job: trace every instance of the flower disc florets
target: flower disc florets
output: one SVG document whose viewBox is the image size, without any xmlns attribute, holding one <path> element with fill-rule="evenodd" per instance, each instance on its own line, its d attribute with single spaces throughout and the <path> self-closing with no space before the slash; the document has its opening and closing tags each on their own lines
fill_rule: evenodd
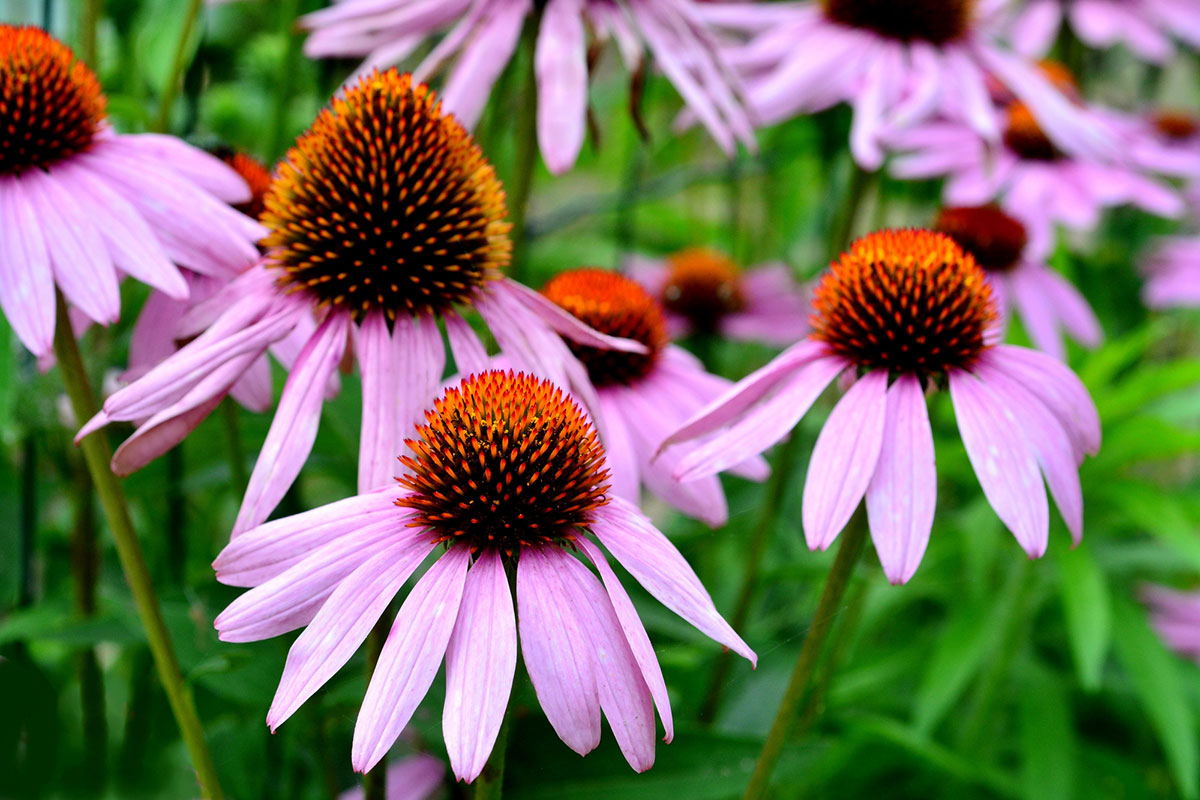
<svg viewBox="0 0 1200 800">
<path fill-rule="evenodd" d="M 265 209 L 264 201 L 265 196 L 271 185 L 272 177 L 266 166 L 253 157 L 245 153 L 223 148 L 213 152 L 235 171 L 247 184 L 251 192 L 251 199 L 245 203 L 237 204 L 234 208 L 257 220 Z"/>
<path fill-rule="evenodd" d="M 87 149 L 105 118 L 105 99 L 95 75 L 84 63 L 76 59 L 71 49 L 36 27 L 0 25 L 0 175 L 17 175 L 36 167 L 44 168 Z"/>
<path fill-rule="evenodd" d="M 1184 112 L 1176 111 L 1160 111 L 1153 116 L 1152 120 L 1157 131 L 1168 139 L 1183 140 L 1189 139 L 1200 132 L 1200 122 L 1193 116 Z"/>
<path fill-rule="evenodd" d="M 880 369 L 923 376 L 940 375 L 951 367 L 968 368 L 986 348 L 985 331 L 995 316 L 994 301 L 984 273 L 972 256 L 946 235 L 926 230 L 888 230 L 869 234 L 856 241 L 824 275 L 814 293 L 813 336 L 862 369 Z"/>
<path fill-rule="evenodd" d="M 980 266 L 989 271 L 1008 271 L 1019 262 L 1027 243 L 1027 232 L 1023 224 L 994 205 L 948 207 L 941 210 L 933 227 L 937 231 L 948 235 L 966 251 L 972 255 Z"/>
<path fill-rule="evenodd" d="M 365 76 L 322 112 L 280 165 L 266 200 L 262 222 L 273 231 L 265 241 L 274 264 L 285 272 L 281 282 L 289 290 L 307 292 L 315 302 L 349 310 L 359 319 L 372 309 L 382 309 L 390 316 L 436 312 L 470 300 L 475 291 L 509 263 L 511 248 L 502 186 L 477 144 L 454 117 L 444 114 L 430 89 L 393 70 Z"/>
<path fill-rule="evenodd" d="M 464 543 L 472 549 L 492 548 L 511 554 L 523 546 L 570 541 L 578 528 L 589 525 L 595 509 L 607 502 L 609 472 L 604 467 L 604 452 L 593 426 L 578 406 L 551 382 L 520 373 L 492 371 L 471 375 L 445 393 L 426 414 L 426 424 L 417 426 L 417 438 L 406 441 L 414 455 L 400 457 L 407 473 L 397 480 L 412 493 L 397 501 L 398 505 L 418 511 L 412 525 L 430 528 L 440 541 Z"/>
<path fill-rule="evenodd" d="M 975 0 L 908 0 L 902 3 L 895 0 L 823 0 L 826 15 L 834 21 L 848 26 L 872 30 L 886 37 L 907 41 L 921 40 L 939 44 L 955 40 L 969 32 L 974 10 Z"/>
<path fill-rule="evenodd" d="M 1023 159 L 1042 161 L 1053 161 L 1061 158 L 1062 154 L 1041 128 L 1031 110 L 1024 103 L 1014 102 L 1008 106 L 1006 125 L 1003 135 L 1003 141 L 1008 148 Z"/>
<path fill-rule="evenodd" d="M 643 287 L 622 275 L 598 269 L 584 268 L 559 274 L 544 287 L 543 293 L 547 298 L 599 332 L 613 336 L 635 340 L 646 346 L 647 353 L 633 353 L 595 348 L 568 342 L 571 350 L 587 368 L 592 383 L 597 386 L 632 383 L 647 374 L 653 366 L 661 349 L 667 344 L 668 338 L 661 308 Z"/>
<path fill-rule="evenodd" d="M 662 295 L 663 305 L 668 309 L 687 318 L 697 329 L 710 331 L 714 330 L 721 317 L 728 313 L 741 310 L 746 303 L 741 288 L 738 268 L 732 260 L 717 251 L 705 248 L 689 248 L 667 258 L 669 271 Z"/>
</svg>

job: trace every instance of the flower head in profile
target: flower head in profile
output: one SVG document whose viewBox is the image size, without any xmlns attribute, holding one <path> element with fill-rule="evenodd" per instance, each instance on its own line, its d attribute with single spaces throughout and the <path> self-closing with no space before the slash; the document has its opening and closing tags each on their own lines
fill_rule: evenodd
<svg viewBox="0 0 1200 800">
<path fill-rule="evenodd" d="M 582 146 L 587 123 L 589 71 L 597 52 L 593 46 L 614 40 L 636 86 L 642 79 L 645 49 L 724 150 L 734 153 L 738 140 L 753 148 L 753 133 L 734 78 L 714 42 L 713 32 L 701 21 L 701 0 L 547 0 L 534 3 L 518 0 L 345 0 L 305 16 L 301 22 L 313 32 L 304 47 L 310 57 L 365 56 L 363 70 L 400 63 L 428 41 L 437 42 L 413 72 L 421 81 L 448 67 L 443 93 L 444 107 L 470 129 L 481 116 L 493 86 L 516 50 L 528 18 L 538 21 L 535 63 L 538 99 L 537 140 L 547 167 L 554 173 L 564 173 L 574 165 Z"/>
<path fill-rule="evenodd" d="M 1015 310 L 1034 345 L 1060 360 L 1065 360 L 1064 332 L 1087 347 L 1097 347 L 1103 337 L 1100 323 L 1084 296 L 1068 281 L 1046 264 L 1046 254 L 1037 252 L 1029 243 L 1025 227 L 1021 222 L 994 205 L 945 207 L 939 213 L 932 228 L 947 235 L 974 257 L 977 264 L 984 269 L 996 301 L 1001 333 L 1005 327 L 1011 310 Z"/>
<path fill-rule="evenodd" d="M 1174 42 L 1178 40 L 1194 48 L 1200 48 L 1200 16 L 1191 0 L 1029 0 L 1017 6 L 1005 22 L 1007 37 L 1020 52 L 1036 56 L 1046 55 L 1057 40 L 1062 24 L 1069 21 L 1071 29 L 1083 43 L 1096 48 L 1107 48 L 1121 43 L 1144 61 L 1160 64 L 1170 59 L 1175 52 Z"/>
<path fill-rule="evenodd" d="M 188 287 L 176 264 L 202 274 L 222 274 L 255 258 L 254 242 L 264 234 L 262 227 L 225 204 L 249 198 L 246 183 L 216 159 L 172 137 L 154 134 L 128 135 L 114 133 L 106 118 L 106 99 L 93 72 L 68 47 L 38 28 L 0 24 L 0 265 L 0 307 L 21 342 L 39 358 L 52 352 L 58 288 L 83 322 L 111 324 L 120 313 L 119 280 L 127 274 L 175 298 L 187 298 Z"/>
<path fill-rule="evenodd" d="M 667 444 L 701 436 L 712 437 L 683 459 L 676 475 L 684 479 L 710 474 L 761 451 L 785 437 L 829 384 L 844 373 L 856 378 L 825 423 L 812 453 L 803 494 L 802 524 L 810 548 L 828 548 L 865 496 L 870 533 L 887 577 L 896 584 L 911 578 L 925 551 L 933 521 L 937 482 L 931 429 L 924 394 L 948 388 L 967 454 L 990 505 L 1032 558 L 1045 553 L 1049 520 L 1043 475 L 1074 539 L 1082 535 L 1082 500 L 1077 468 L 1085 454 L 1097 451 L 1101 433 L 1097 413 L 1082 383 L 1058 361 L 1037 351 L 993 343 L 989 334 L 997 312 L 990 282 L 973 257 L 944 234 L 923 230 L 886 230 L 861 237 L 826 271 L 814 293 L 813 334 L 734 386 L 670 437 Z"/>
<path fill-rule="evenodd" d="M 642 345 L 596 334 L 547 300 L 503 276 L 511 254 L 503 188 L 477 144 L 454 118 L 443 113 L 431 90 L 392 70 L 367 76 L 321 112 L 277 169 L 264 201 L 265 258 L 187 313 L 181 324 L 200 335 L 136 381 L 112 395 L 80 435 L 114 420 L 146 420 L 114 456 L 113 470 L 123 474 L 139 468 L 185 437 L 219 402 L 222 396 L 273 346 L 295 353 L 288 380 L 237 518 L 234 534 L 263 522 L 297 476 L 313 445 L 323 402 L 347 353 L 354 352 L 364 383 L 358 479 L 361 490 L 388 484 L 401 437 L 437 393 L 446 361 L 438 320 L 444 321 L 455 360 L 464 372 L 486 365 L 485 349 L 457 309 L 474 309 L 481 314 L 499 344 L 520 366 L 534 369 L 592 399 L 586 376 L 555 331 L 594 345 L 640 350 Z"/>
<path fill-rule="evenodd" d="M 707 372 L 697 358 L 669 341 L 661 307 L 640 285 L 629 278 L 608 271 L 584 268 L 560 273 L 543 288 L 543 295 L 601 334 L 637 340 L 646 347 L 645 353 L 628 353 L 571 343 L 571 350 L 587 370 L 589 379 L 595 388 L 602 423 L 601 432 L 611 470 L 612 494 L 637 504 L 640 484 L 678 509 L 715 527 L 724 524 L 729 514 L 726 499 L 718 476 L 712 475 L 686 482 L 677 481 L 672 474 L 678 459 L 692 448 L 685 446 L 677 447 L 666 458 L 653 458 L 661 442 L 685 420 L 729 388 L 730 381 Z M 732 466 L 733 473 L 761 481 L 768 473 L 767 464 L 758 456 Z"/>
<path fill-rule="evenodd" d="M 661 259 L 638 256 L 626 259 L 625 268 L 629 275 L 643 285 L 662 304 L 671 337 L 682 337 L 696 332 L 713 333 L 724 338 L 765 342 L 769 344 L 783 345 L 794 341 L 807 333 L 809 308 L 804 292 L 794 281 L 786 264 L 778 263 L 764 264 L 742 271 L 732 259 L 717 250 L 697 247 L 685 249 Z"/>
<path fill-rule="evenodd" d="M 939 116 L 963 125 L 987 142 L 996 142 L 1002 134 L 1000 120 L 988 100 L 989 76 L 1026 104 L 1055 144 L 1068 152 L 1092 153 L 1111 152 L 1113 144 L 1105 131 L 1079 112 L 1032 64 L 992 40 L 992 22 L 1005 0 L 920 0 L 898 3 L 887 0 L 824 0 L 788 3 L 716 3 L 703 6 L 700 13 L 713 24 L 740 38 L 727 55 L 743 77 L 748 101 L 759 123 L 770 124 L 846 102 L 854 108 L 850 145 L 856 162 L 870 170 L 882 164 L 888 135 Z"/>
<path fill-rule="evenodd" d="M 352 761 L 359 772 L 373 768 L 405 727 L 445 661 L 447 678 L 442 728 L 453 772 L 462 780 L 473 781 L 488 760 L 508 704 L 519 646 L 539 701 L 556 733 L 572 750 L 584 755 L 599 743 L 603 715 L 630 765 L 641 772 L 653 765 L 656 707 L 669 743 L 674 729 L 665 684 L 654 650 L 635 609 L 596 540 L 655 597 L 707 635 L 754 662 L 755 656 L 717 613 L 706 591 L 679 552 L 632 504 L 610 494 L 610 473 L 603 447 L 583 410 L 549 381 L 510 372 L 491 371 L 468 376 L 435 401 L 408 444 L 399 483 L 253 529 L 233 541 L 214 562 L 220 582 L 251 587 L 215 620 L 225 641 L 255 641 L 305 627 L 292 646 L 267 720 L 272 730 L 284 722 L 348 660 L 417 567 L 432 553 L 436 559 L 403 600 L 369 683 L 353 736 Z M 515 607 L 508 577 L 515 573 Z"/>
</svg>

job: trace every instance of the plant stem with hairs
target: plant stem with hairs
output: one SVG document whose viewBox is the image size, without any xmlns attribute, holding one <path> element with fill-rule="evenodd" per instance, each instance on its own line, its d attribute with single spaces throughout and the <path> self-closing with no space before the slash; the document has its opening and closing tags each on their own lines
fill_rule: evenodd
<svg viewBox="0 0 1200 800">
<path fill-rule="evenodd" d="M 80 444 L 97 496 L 114 538 L 118 554 L 148 640 L 158 674 L 192 761 L 203 796 L 216 800 L 223 797 L 212 760 L 189 688 L 185 683 L 131 519 L 123 489 L 109 467 L 113 453 L 103 431 L 97 431 L 84 438 Z M 69 319 L 65 298 L 57 291 L 57 318 L 53 348 L 76 420 L 83 421 L 90 419 L 98 408 Z"/>
</svg>

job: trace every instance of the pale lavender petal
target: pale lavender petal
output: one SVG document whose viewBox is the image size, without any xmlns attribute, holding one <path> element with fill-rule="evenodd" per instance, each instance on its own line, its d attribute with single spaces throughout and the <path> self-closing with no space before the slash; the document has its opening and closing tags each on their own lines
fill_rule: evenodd
<svg viewBox="0 0 1200 800">
<path fill-rule="evenodd" d="M 56 307 L 54 279 L 41 227 L 27 196 L 26 188 L 19 177 L 0 178 L 0 227 L 5 232 L 0 238 L 0 306 L 18 339 L 37 357 L 45 356 L 52 351 L 55 327 Z"/>
<path fill-rule="evenodd" d="M 372 311 L 358 327 L 355 356 L 358 361 L 362 388 L 362 410 L 358 467 L 358 489 L 359 493 L 390 484 L 399 466 L 396 459 L 399 454 L 396 439 L 397 428 L 396 409 L 400 386 L 398 382 L 400 364 L 385 314 L 381 311 Z"/>
<path fill-rule="evenodd" d="M 442 760 L 427 753 L 418 753 L 389 761 L 386 773 L 386 800 L 432 800 L 442 785 L 445 772 L 445 766 Z M 358 785 L 338 795 L 337 800 L 365 800 L 365 790 L 361 782 Z"/>
<path fill-rule="evenodd" d="M 588 96 L 588 81 L 582 0 L 550 0 L 545 5 L 537 41 L 535 58 L 538 90 L 537 127 L 539 146 L 548 169 L 553 174 L 562 174 L 573 166 L 583 143 Z"/>
<path fill-rule="evenodd" d="M 483 551 L 468 572 L 458 617 L 446 651 L 446 698 L 442 716 L 443 734 L 453 771 L 459 780 L 472 783 L 484 768 L 495 743 L 508 706 L 517 659 L 517 629 L 512 597 L 502 558 L 494 551 Z"/>
<path fill-rule="evenodd" d="M 237 172 L 220 159 L 173 136 L 153 133 L 123 134 L 113 138 L 109 146 L 135 153 L 140 156 L 149 156 L 164 166 L 177 173 L 224 202 L 232 205 L 247 202 L 252 198 L 250 188 Z"/>
<path fill-rule="evenodd" d="M 415 427 L 424 421 L 424 411 L 431 407 L 438 393 L 445 366 L 445 349 L 436 320 L 431 315 L 417 318 L 403 317 L 396 320 L 393 337 L 399 357 L 398 389 L 402 383 L 403 391 L 397 391 L 394 424 L 395 458 L 409 451 L 403 441 L 415 435 Z"/>
<path fill-rule="evenodd" d="M 474 127 L 485 105 L 491 89 L 515 50 L 520 37 L 521 26 L 530 9 L 530 0 L 502 0 L 488 4 L 489 15 L 463 49 L 443 89 L 443 105 L 447 111 L 453 113 L 468 130 Z"/>
<path fill-rule="evenodd" d="M 391 601 L 414 571 L 434 548 L 433 539 L 427 536 L 410 536 L 390 544 L 377 552 L 338 583 L 336 588 L 290 648 L 282 676 L 267 716 L 267 723 L 273 732 L 336 673 L 356 652 Z"/>
<path fill-rule="evenodd" d="M 920 380 L 912 375 L 900 375 L 888 392 L 882 443 L 876 468 L 866 492 L 866 503 L 871 536 L 885 574 L 892 584 L 907 583 L 919 566 L 929 539 L 935 511 L 937 480 L 932 433 Z"/>
<path fill-rule="evenodd" d="M 464 375 L 485 371 L 488 366 L 487 352 L 479 338 L 463 318 L 451 310 L 443 314 L 448 339 L 458 373 Z"/>
<path fill-rule="evenodd" d="M 351 322 L 348 315 L 333 312 L 320 327 L 290 373 L 281 395 L 281 399 L 248 485 L 234 528 L 234 535 L 261 524 L 282 498 L 304 465 L 316 437 L 326 384 L 341 360 Z"/>
<path fill-rule="evenodd" d="M 268 411 L 274 401 L 274 395 L 270 360 L 266 355 L 262 355 L 252 360 L 240 377 L 230 388 L 230 395 L 241 405 L 249 410 L 261 413 Z"/>
<path fill-rule="evenodd" d="M 646 346 L 632 339 L 611 336 L 598 332 L 541 294 L 521 284 L 506 278 L 496 284 L 493 291 L 518 300 L 522 306 L 531 311 L 550 328 L 566 338 L 585 346 L 635 353 L 646 353 Z"/>
<path fill-rule="evenodd" d="M 1034 451 L 1014 415 L 987 387 L 971 374 L 960 370 L 952 370 L 949 375 L 951 397 L 964 445 L 973 468 L 989 503 L 1031 557 L 1044 555 L 1048 536 L 1048 508 L 1046 496 Z"/>
<path fill-rule="evenodd" d="M 603 440 L 606 462 L 611 475 L 611 490 L 614 495 L 625 498 L 636 504 L 640 499 L 640 465 L 631 440 L 630 431 L 617 400 L 614 396 L 626 387 L 606 387 L 598 390 L 597 394 L 604 423 Z"/>
<path fill-rule="evenodd" d="M 1045 354 L 1025 348 L 1008 345 L 998 345 L 990 351 L 988 360 L 991 365 L 1012 377 L 1024 386 L 1056 415 L 1077 446 L 1077 461 L 1081 461 L 1084 453 L 1095 454 L 1099 449 L 1101 441 L 1101 425 L 1097 410 L 1085 386 L 1069 368 Z"/>
<path fill-rule="evenodd" d="M 653 524 L 633 506 L 617 497 L 598 510 L 590 527 L 600 541 L 612 554 L 654 597 L 706 635 L 756 664 L 758 658 L 719 614 L 706 590 L 681 554 Z"/>
<path fill-rule="evenodd" d="M 459 612 L 470 554 L 467 547 L 452 547 L 434 563 L 412 590 L 400 608 L 371 678 L 355 727 L 352 746 L 352 762 L 356 771 L 367 772 L 387 753 L 427 692 L 438 671 Z"/>
</svg>

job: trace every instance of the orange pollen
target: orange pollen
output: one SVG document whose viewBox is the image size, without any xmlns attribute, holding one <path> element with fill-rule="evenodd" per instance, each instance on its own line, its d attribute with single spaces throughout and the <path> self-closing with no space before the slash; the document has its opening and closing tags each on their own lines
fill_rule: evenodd
<svg viewBox="0 0 1200 800">
<path fill-rule="evenodd" d="M 941 44 L 959 39 L 969 33 L 975 12 L 975 0 L 907 0 L 901 3 L 894 0 L 822 0 L 826 16 L 833 21 L 852 27 L 868 29 L 887 37 L 907 41 L 918 40 Z"/>
<path fill-rule="evenodd" d="M 728 313 L 740 310 L 746 306 L 737 265 L 722 253 L 706 248 L 689 248 L 674 254 L 667 259 L 669 270 L 667 280 L 662 292 L 662 302 L 666 308 L 685 317 L 699 330 L 714 331 L 721 317 Z"/>
<path fill-rule="evenodd" d="M 933 226 L 934 230 L 946 234 L 972 255 L 980 266 L 989 271 L 1007 271 L 1018 264 L 1027 243 L 1027 232 L 1023 224 L 994 205 L 949 207 L 941 210 Z"/>
<path fill-rule="evenodd" d="M 1200 122 L 1193 116 L 1184 112 L 1174 111 L 1162 111 L 1152 116 L 1153 123 L 1158 132 L 1169 139 L 1184 140 L 1194 137 L 1200 130 Z"/>
<path fill-rule="evenodd" d="M 951 368 L 968 368 L 986 348 L 985 332 L 996 315 L 993 297 L 984 273 L 973 257 L 946 235 L 928 230 L 881 230 L 858 239 L 826 272 L 814 293 L 813 336 L 862 369 L 886 369 L 894 373 L 913 373 L 925 378 L 941 375 Z"/>
<path fill-rule="evenodd" d="M 255 219 L 260 217 L 264 209 L 264 197 L 271 185 L 272 177 L 266 166 L 252 156 L 240 151 L 224 150 L 215 153 L 246 182 L 251 191 L 251 200 L 234 206 L 241 212 Z"/>
<path fill-rule="evenodd" d="M 1043 76 L 1066 97 L 1077 102 L 1080 98 L 1079 85 L 1074 75 L 1066 65 L 1056 60 L 1050 59 L 1042 59 L 1037 65 Z"/>
<path fill-rule="evenodd" d="M 1061 158 L 1062 154 L 1046 135 L 1038 123 L 1031 110 L 1024 103 L 1012 102 L 1007 109 L 1007 122 L 1003 137 L 1004 144 L 1020 157 L 1029 160 L 1052 161 Z"/>
<path fill-rule="evenodd" d="M 551 382 L 521 373 L 493 371 L 473 374 L 448 391 L 425 413 L 426 423 L 416 426 L 416 438 L 406 441 L 414 455 L 399 458 L 407 470 L 398 483 L 412 492 L 395 503 L 418 512 L 410 525 L 430 529 L 441 542 L 463 542 L 474 551 L 489 547 L 511 555 L 522 547 L 548 543 L 567 544 L 594 519 L 594 510 L 608 502 L 609 474 L 604 463 L 604 452 L 595 430 L 580 408 Z"/>
<path fill-rule="evenodd" d="M 594 385 L 630 384 L 645 376 L 653 368 L 660 350 L 669 342 L 660 306 L 642 286 L 623 275 L 594 268 L 581 268 L 556 275 L 542 290 L 547 298 L 599 332 L 614 336 L 636 340 L 647 347 L 648 353 L 642 354 L 595 348 L 568 342 L 569 347 L 585 366 Z"/>
<path fill-rule="evenodd" d="M 32 168 L 46 168 L 87 149 L 105 120 L 105 99 L 94 73 L 82 62 L 76 59 L 71 49 L 38 27 L 0 25 L 0 175 L 18 175 Z"/>
<path fill-rule="evenodd" d="M 453 115 L 444 114 L 432 90 L 391 69 L 366 75 L 325 108 L 280 164 L 266 196 L 262 222 L 273 232 L 264 240 L 285 291 L 306 293 L 317 306 L 329 305 L 353 313 L 358 320 L 374 309 L 382 309 L 392 320 L 399 314 L 437 313 L 457 304 L 469 304 L 478 288 L 499 277 L 510 261 L 511 249 L 503 188 L 478 145 Z"/>
</svg>

